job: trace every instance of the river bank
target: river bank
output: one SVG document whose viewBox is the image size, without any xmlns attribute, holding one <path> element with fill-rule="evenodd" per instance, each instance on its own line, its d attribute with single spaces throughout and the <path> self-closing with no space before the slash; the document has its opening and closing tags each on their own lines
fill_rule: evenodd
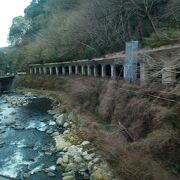
<svg viewBox="0 0 180 180">
<path fill-rule="evenodd" d="M 63 133 L 61 133 L 57 130 L 53 131 L 46 131 L 53 139 L 55 143 L 55 147 L 53 151 L 59 155 L 57 159 L 56 164 L 62 173 L 62 180 L 72 180 L 76 179 L 77 175 L 81 175 L 78 179 L 86 179 L 97 180 L 101 179 L 106 180 L 110 180 L 114 179 L 112 173 L 109 168 L 107 164 L 96 150 L 94 145 L 86 139 L 86 134 L 81 130 L 78 117 L 74 112 L 67 110 L 53 97 L 51 97 L 50 93 L 46 91 L 42 92 L 35 90 L 20 89 L 22 90 L 16 92 L 26 95 L 29 94 L 39 96 L 45 98 L 50 98 L 54 102 L 52 110 L 48 110 L 48 114 L 52 115 L 57 127 L 63 128 Z M 26 103 L 22 100 L 15 103 L 15 100 L 12 98 L 10 101 L 8 97 L 7 99 L 11 102 L 12 105 L 17 104 L 21 104 Z M 25 174 L 26 176 L 30 176 L 31 172 Z"/>
<path fill-rule="evenodd" d="M 92 143 L 108 164 L 114 175 L 119 179 L 128 179 L 139 180 L 148 178 L 151 179 L 162 179 L 166 180 L 173 179 L 178 179 L 180 158 L 179 157 L 179 114 L 179 106 L 176 102 L 180 99 L 179 86 L 171 87 L 166 87 L 154 85 L 148 86 L 141 86 L 134 84 L 125 84 L 125 83 L 92 78 L 74 77 L 38 76 L 31 76 L 27 75 L 16 80 L 16 87 L 29 88 L 33 88 L 40 92 L 39 94 L 44 93 L 52 97 L 62 111 L 63 112 L 72 111 L 78 114 L 80 130 L 86 135 L 86 139 Z M 172 101 L 165 100 L 172 99 Z"/>
</svg>

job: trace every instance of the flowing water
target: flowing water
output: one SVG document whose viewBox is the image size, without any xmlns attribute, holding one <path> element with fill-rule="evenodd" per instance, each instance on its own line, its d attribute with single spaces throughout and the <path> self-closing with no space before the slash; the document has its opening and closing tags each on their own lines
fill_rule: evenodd
<svg viewBox="0 0 180 180">
<path fill-rule="evenodd" d="M 61 128 L 57 129 L 54 121 L 52 115 L 47 114 L 47 110 L 51 109 L 52 104 L 51 100 L 45 98 L 31 97 L 26 97 L 30 103 L 28 105 L 21 107 L 13 107 L 8 104 L 1 96 L 0 98 L 0 175 L 18 179 L 23 179 L 24 173 L 31 172 L 31 176 L 27 179 L 33 180 L 54 179 L 62 179 L 60 172 L 56 170 L 56 166 L 57 155 L 50 150 L 54 146 L 52 138 L 47 132 L 49 130 L 62 132 Z M 49 177 L 47 172 L 51 172 L 56 175 L 53 177 Z M 19 96 L 21 95 L 9 94 L 7 96 Z"/>
</svg>

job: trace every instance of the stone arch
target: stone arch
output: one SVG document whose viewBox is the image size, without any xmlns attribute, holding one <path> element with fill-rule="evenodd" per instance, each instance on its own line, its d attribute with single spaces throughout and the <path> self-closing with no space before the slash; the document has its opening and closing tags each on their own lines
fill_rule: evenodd
<svg viewBox="0 0 180 180">
<path fill-rule="evenodd" d="M 58 69 L 59 75 L 62 75 L 62 66 L 59 66 Z"/>
<path fill-rule="evenodd" d="M 35 71 L 33 67 L 32 70 L 32 74 L 35 74 Z"/>
<path fill-rule="evenodd" d="M 52 67 L 52 74 L 55 75 L 56 75 L 56 68 L 54 67 Z"/>
<path fill-rule="evenodd" d="M 90 76 L 94 76 L 94 65 L 91 65 L 90 68 Z"/>
<path fill-rule="evenodd" d="M 141 67 L 140 63 L 137 63 L 137 79 L 139 80 L 141 77 Z"/>
<path fill-rule="evenodd" d="M 50 67 L 46 67 L 46 74 L 49 75 L 50 75 Z"/>
<path fill-rule="evenodd" d="M 40 68 L 36 67 L 36 74 L 39 75 L 39 69 Z"/>
<path fill-rule="evenodd" d="M 65 66 L 65 75 L 69 75 L 69 66 Z"/>
<path fill-rule="evenodd" d="M 78 66 L 78 74 L 82 74 L 82 66 Z"/>
<path fill-rule="evenodd" d="M 112 65 L 108 64 L 106 65 L 105 66 L 105 76 L 109 78 L 111 77 L 111 66 Z"/>
<path fill-rule="evenodd" d="M 86 64 L 84 67 L 84 75 L 87 76 L 88 74 L 88 69 Z"/>
<path fill-rule="evenodd" d="M 103 65 L 99 64 L 97 66 L 97 76 L 100 77 L 102 76 L 102 66 Z"/>
<path fill-rule="evenodd" d="M 62 66 L 60 66 L 59 65 L 58 70 L 59 75 L 62 75 Z"/>
<path fill-rule="evenodd" d="M 75 66 L 70 67 L 72 68 L 72 73 L 74 76 L 75 72 Z"/>
<path fill-rule="evenodd" d="M 115 65 L 115 74 L 117 79 L 124 79 L 124 66 L 122 65 Z"/>
</svg>

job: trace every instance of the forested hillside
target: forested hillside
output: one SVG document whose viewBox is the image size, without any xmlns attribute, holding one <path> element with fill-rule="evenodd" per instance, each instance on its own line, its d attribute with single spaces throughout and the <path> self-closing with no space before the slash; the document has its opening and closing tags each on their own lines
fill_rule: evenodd
<svg viewBox="0 0 180 180">
<path fill-rule="evenodd" d="M 54 104 L 58 111 L 53 117 L 68 117 L 72 112 L 78 115 L 73 124 L 70 119 L 67 125 L 63 118 L 61 123 L 56 123 L 68 130 L 63 132 L 71 135 L 58 140 L 58 144 L 63 144 L 66 140 L 74 145 L 80 147 L 76 138 L 84 138 L 93 144 L 93 148 L 86 150 L 86 154 L 97 151 L 99 160 L 107 163 L 115 179 L 122 180 L 178 180 L 180 176 L 180 103 L 179 69 L 180 19 L 180 0 L 32 0 L 31 4 L 26 8 L 24 17 L 20 16 L 14 18 L 9 34 L 9 41 L 12 45 L 4 50 L 2 54 L 11 64 L 11 68 L 16 71 L 26 69 L 30 63 L 62 62 L 83 59 L 91 59 L 95 57 L 102 57 L 110 53 L 118 52 L 124 49 L 125 42 L 137 39 L 140 43 L 140 48 L 147 47 L 152 48 L 167 45 L 171 47 L 162 47 L 157 51 L 152 50 L 145 54 L 143 48 L 141 55 L 145 62 L 133 63 L 133 67 L 129 68 L 132 64 L 127 64 L 128 69 L 133 69 L 137 64 L 136 73 L 139 80 L 135 83 L 124 83 L 125 75 L 121 81 L 125 69 L 126 64 L 119 63 L 114 57 L 112 64 L 100 63 L 100 73 L 96 72 L 98 68 L 96 61 L 79 64 L 82 76 L 86 65 L 94 65 L 91 74 L 95 77 L 77 76 L 64 76 L 67 74 L 72 75 L 72 68 L 71 63 L 62 63 L 61 72 L 62 76 L 60 76 L 60 65 L 55 64 L 50 66 L 44 65 L 30 65 L 30 74 L 15 77 L 14 88 L 26 94 L 35 90 L 39 94 L 55 100 Z M 75 160 L 76 154 L 72 154 L 65 159 L 63 154 L 57 164 L 66 175 L 70 172 L 73 180 L 76 172 L 92 172 L 90 180 L 113 180 L 113 178 L 104 178 L 104 171 L 109 173 L 107 169 L 103 167 L 98 168 L 91 165 L 93 156 L 89 158 L 87 171 L 84 165 L 80 153 L 80 160 Z M 73 63 L 75 75 L 79 63 Z M 64 153 L 75 151 L 63 148 Z M 168 84 L 161 84 L 165 79 L 169 79 Z M 92 178 L 95 171 L 98 178 Z M 47 153 L 43 151 L 45 155 L 49 155 L 49 148 Z M 103 78 L 95 78 L 97 74 Z M 79 162 L 80 170 L 75 162 Z M 172 49 L 174 43 L 176 48 Z M 104 69 L 110 72 L 105 73 Z M 43 121 L 48 121 L 45 117 Z M 86 67 L 87 74 L 89 69 Z"/>
<path fill-rule="evenodd" d="M 98 57 L 108 53 L 119 51 L 123 49 L 125 41 L 130 40 L 140 40 L 142 46 L 147 46 L 154 47 L 171 43 L 175 43 L 179 41 L 180 34 L 179 30 L 180 26 L 180 0 L 93 0 L 32 0 L 31 4 L 25 9 L 25 17 L 19 16 L 14 18 L 9 34 L 9 41 L 14 50 L 10 51 L 9 55 L 9 59 L 13 59 L 13 63 L 14 67 L 19 68 L 19 64 L 25 67 L 29 62 L 50 62 L 72 60 L 87 58 Z"/>
<path fill-rule="evenodd" d="M 13 48 L 8 49 L 10 48 L 1 48 L 0 51 L 0 74 L 6 73 L 11 71 L 10 66 L 11 68 L 11 63 L 12 63 L 10 59 L 8 58 L 8 54 L 10 54 L 9 50 Z"/>
</svg>

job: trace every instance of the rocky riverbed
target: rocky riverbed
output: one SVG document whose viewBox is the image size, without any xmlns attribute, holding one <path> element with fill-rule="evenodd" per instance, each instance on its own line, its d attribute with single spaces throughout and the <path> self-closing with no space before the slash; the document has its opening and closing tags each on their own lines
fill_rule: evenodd
<svg viewBox="0 0 180 180">
<path fill-rule="evenodd" d="M 32 93 L 27 93 L 23 95 L 3 95 L 1 98 L 0 110 L 1 112 L 0 116 L 2 116 L 0 134 L 1 134 L 0 145 L 1 146 L 0 153 L 0 157 L 3 150 L 7 150 L 10 144 L 16 147 L 15 151 L 12 152 L 17 156 L 14 160 L 13 158 L 8 162 L 8 158 L 0 161 L 0 175 L 15 177 L 21 179 L 49 179 L 78 180 L 82 179 L 101 180 L 112 180 L 113 177 L 107 165 L 96 151 L 92 143 L 86 140 L 85 135 L 79 128 L 78 123 L 78 118 L 76 114 L 72 112 L 67 112 L 63 113 L 59 105 L 52 108 L 46 104 L 51 104 L 49 99 L 38 103 L 34 103 L 41 98 L 32 96 Z M 23 117 L 23 121 L 19 119 L 18 112 L 22 113 L 22 109 L 24 109 L 26 113 L 26 117 L 20 116 Z M 27 154 L 34 154 L 25 161 Z M 13 134 L 17 136 L 17 142 L 12 138 Z M 11 138 L 10 142 L 6 142 L 6 138 Z M 15 166 L 12 165 L 13 161 L 17 161 Z M 5 149 L 5 144 L 9 145 Z M 9 169 L 9 173 L 4 171 Z M 28 136 L 31 139 L 28 141 Z"/>
<path fill-rule="evenodd" d="M 46 98 L 33 96 L 29 93 L 25 95 L 21 95 L 14 93 L 8 93 L 0 97 L 0 175 L 5 176 L 9 178 L 37 180 L 42 179 L 52 179 L 52 177 L 55 179 L 61 179 L 61 172 L 57 169 L 56 165 L 57 155 L 55 151 L 54 143 L 52 137 L 46 131 L 56 131 L 56 124 L 53 120 L 53 116 L 48 114 L 47 112 L 51 107 L 52 101 Z M 59 132 L 64 131 L 60 128 L 57 128 Z"/>
<path fill-rule="evenodd" d="M 56 151 L 60 152 L 60 157 L 58 158 L 56 163 L 59 167 L 63 173 L 63 180 L 74 180 L 75 178 L 75 174 L 78 173 L 82 175 L 84 180 L 85 179 L 97 180 L 104 179 L 111 180 L 113 179 L 112 175 L 109 170 L 106 163 L 104 162 L 99 154 L 97 154 L 93 145 L 91 142 L 85 140 L 85 138 L 82 134 L 84 133 L 80 131 L 78 127 L 78 119 L 76 115 L 72 112 L 68 112 L 61 114 L 55 112 L 57 111 L 51 110 L 53 111 L 49 111 L 49 113 L 55 115 L 53 116 L 56 122 L 57 126 L 65 128 L 63 134 L 59 134 L 58 132 L 52 133 L 52 135 L 56 145 Z"/>
</svg>

